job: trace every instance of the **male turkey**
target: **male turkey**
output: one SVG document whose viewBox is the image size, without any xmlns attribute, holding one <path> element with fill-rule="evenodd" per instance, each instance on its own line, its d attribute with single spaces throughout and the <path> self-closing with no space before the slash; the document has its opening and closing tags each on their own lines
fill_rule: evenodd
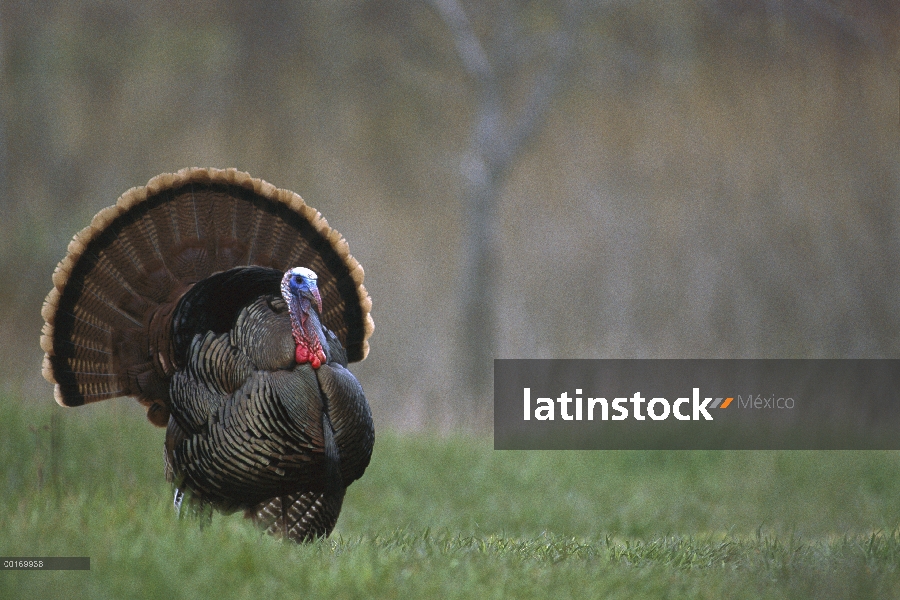
<svg viewBox="0 0 900 600">
<path fill-rule="evenodd" d="M 164 454 L 167 479 L 176 485 L 175 501 L 179 510 L 185 493 L 194 509 L 241 510 L 270 533 L 300 542 L 328 535 L 334 527 L 347 486 L 362 475 L 369 462 L 374 440 L 373 421 L 362 388 L 345 366 L 366 357 L 373 324 L 361 265 L 350 255 L 346 241 L 296 195 L 235 170 L 189 169 L 152 178 L 146 186 L 129 190 L 74 237 L 53 276 L 54 285 L 43 306 L 44 375 L 54 386 L 58 404 L 72 407 L 119 396 L 133 396 L 146 407 L 149 421 L 167 429 Z"/>
</svg>

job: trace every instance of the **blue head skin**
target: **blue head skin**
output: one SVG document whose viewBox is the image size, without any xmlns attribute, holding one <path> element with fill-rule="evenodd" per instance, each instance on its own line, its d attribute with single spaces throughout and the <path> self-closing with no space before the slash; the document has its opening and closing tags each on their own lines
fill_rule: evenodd
<svg viewBox="0 0 900 600">
<path fill-rule="evenodd" d="M 322 307 L 320 294 L 317 285 L 317 275 L 312 270 L 302 267 L 295 267 L 286 272 L 281 283 L 281 294 L 288 306 L 292 324 L 292 333 L 296 344 L 295 359 L 298 364 L 309 363 L 315 369 L 326 362 L 326 356 L 324 352 L 325 338 L 320 321 Z"/>
</svg>

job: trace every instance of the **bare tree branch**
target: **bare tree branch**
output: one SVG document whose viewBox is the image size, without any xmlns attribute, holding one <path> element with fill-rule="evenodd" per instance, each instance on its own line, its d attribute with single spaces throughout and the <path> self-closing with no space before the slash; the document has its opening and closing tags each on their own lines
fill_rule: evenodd
<svg viewBox="0 0 900 600">
<path fill-rule="evenodd" d="M 511 164 L 525 145 L 527 141 L 535 132 L 550 104 L 562 75 L 574 49 L 575 28 L 580 11 L 569 9 L 563 17 L 563 28 L 553 39 L 554 54 L 553 60 L 539 76 L 537 81 L 532 89 L 527 102 L 512 131 L 507 138 L 502 159 L 505 163 Z"/>
<path fill-rule="evenodd" d="M 818 14 L 842 31 L 878 52 L 885 52 L 887 48 L 887 42 L 882 34 L 863 20 L 854 18 L 841 8 L 825 0 L 799 0 L 812 11 Z"/>
<path fill-rule="evenodd" d="M 463 64 L 463 68 L 475 79 L 494 79 L 494 74 L 487 56 L 465 12 L 456 0 L 431 0 L 431 4 L 437 9 L 454 39 L 458 54 Z"/>
<path fill-rule="evenodd" d="M 522 111 L 512 122 L 511 126 L 504 126 L 502 118 L 502 93 L 500 82 L 484 48 L 464 10 L 457 0 L 431 0 L 431 4 L 437 9 L 451 34 L 464 69 L 478 87 L 479 103 L 484 113 L 488 112 L 497 117 L 497 122 L 479 122 L 476 137 L 490 150 L 486 167 L 501 175 L 505 173 L 537 129 L 553 97 L 562 74 L 575 46 L 574 36 L 581 10 L 581 4 L 567 4 L 560 15 L 561 27 L 551 40 L 553 57 L 538 76 Z"/>
<path fill-rule="evenodd" d="M 499 72 L 513 74 L 513 82 L 522 72 L 525 61 L 508 48 L 498 48 L 492 59 L 501 63 L 491 65 L 491 59 L 458 0 L 431 0 L 452 36 L 463 68 L 476 86 L 476 105 L 474 129 L 470 147 L 461 164 L 464 181 L 464 232 L 460 299 L 463 321 L 460 331 L 458 371 L 465 376 L 470 399 L 468 406 L 462 406 L 462 417 L 475 426 L 481 398 L 489 391 L 496 340 L 496 266 L 499 255 L 499 202 L 503 183 L 513 164 L 541 124 L 557 88 L 560 76 L 573 51 L 578 12 L 568 7 L 561 16 L 562 28 L 552 39 L 552 55 L 529 91 L 523 110 L 514 118 L 505 119 L 504 96 Z M 517 41 L 513 37 L 506 44 Z"/>
</svg>

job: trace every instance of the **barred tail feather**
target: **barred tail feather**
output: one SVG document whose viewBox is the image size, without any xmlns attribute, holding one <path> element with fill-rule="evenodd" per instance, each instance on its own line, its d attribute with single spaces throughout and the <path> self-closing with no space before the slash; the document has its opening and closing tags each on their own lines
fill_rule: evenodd
<svg viewBox="0 0 900 600">
<path fill-rule="evenodd" d="M 276 497 L 263 502 L 245 513 L 245 517 L 251 520 L 267 533 L 279 538 L 286 538 L 299 543 L 311 541 L 317 538 L 326 537 L 332 532 L 341 508 L 344 496 L 344 489 L 325 492 L 300 492 Z"/>
</svg>

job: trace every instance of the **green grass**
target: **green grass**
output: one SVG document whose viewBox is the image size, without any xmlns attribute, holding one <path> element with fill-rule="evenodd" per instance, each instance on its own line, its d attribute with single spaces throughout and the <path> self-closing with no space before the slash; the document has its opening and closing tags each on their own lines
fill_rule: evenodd
<svg viewBox="0 0 900 600">
<path fill-rule="evenodd" d="M 379 433 L 372 462 L 364 478 L 349 489 L 335 535 L 327 541 L 300 547 L 264 537 L 239 516 L 216 516 L 207 529 L 173 517 L 170 491 L 162 476 L 162 432 L 144 421 L 138 409 L 124 400 L 70 410 L 0 401 L 0 492 L 0 556 L 90 556 L 92 571 L 0 571 L 0 598 L 207 598 L 211 597 L 394 598 L 440 597 L 479 598 L 900 598 L 900 452 L 494 452 L 488 438 Z"/>
</svg>

